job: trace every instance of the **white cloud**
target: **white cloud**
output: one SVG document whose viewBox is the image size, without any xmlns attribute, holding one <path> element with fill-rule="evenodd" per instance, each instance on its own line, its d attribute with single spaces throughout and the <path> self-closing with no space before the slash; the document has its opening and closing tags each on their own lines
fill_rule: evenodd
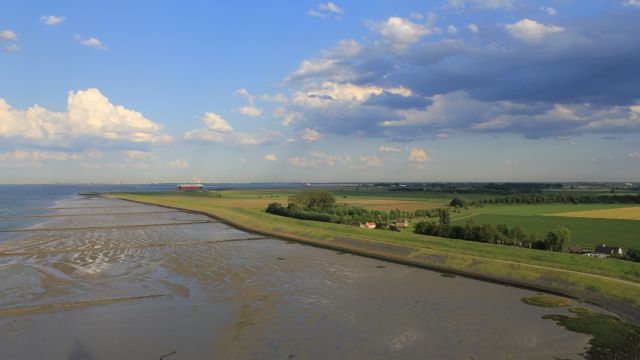
<svg viewBox="0 0 640 360">
<path fill-rule="evenodd" d="M 286 80 L 302 79 L 314 76 L 325 74 L 330 72 L 336 69 L 337 62 L 335 60 L 328 59 L 324 59 L 320 60 L 304 60 L 301 64 Z"/>
<path fill-rule="evenodd" d="M 0 161 L 8 161 L 27 162 L 32 161 L 36 162 L 43 161 L 58 161 L 79 160 L 87 158 L 94 158 L 101 157 L 103 153 L 93 150 L 82 152 L 69 152 L 53 151 L 31 150 L 16 149 L 12 152 L 0 152 Z"/>
<path fill-rule="evenodd" d="M 177 159 L 177 160 L 167 163 L 167 167 L 173 169 L 185 169 L 190 168 L 190 165 L 188 161 L 184 160 Z"/>
<path fill-rule="evenodd" d="M 447 32 L 450 34 L 454 34 L 458 33 L 458 29 L 453 25 L 449 25 L 447 28 Z"/>
<path fill-rule="evenodd" d="M 243 115 L 251 117 L 260 117 L 262 114 L 262 110 L 254 105 L 254 101 L 255 97 L 249 93 L 246 89 L 243 88 L 236 91 L 233 95 L 238 96 L 244 97 L 248 100 L 248 105 L 246 106 L 235 109 L 235 111 Z"/>
<path fill-rule="evenodd" d="M 322 3 L 318 4 L 317 9 L 319 10 L 311 9 L 307 12 L 308 17 L 309 16 L 323 18 L 325 18 L 330 15 L 333 15 L 333 18 L 337 19 L 341 19 L 341 17 L 344 13 L 343 9 L 338 6 L 332 2 Z"/>
<path fill-rule="evenodd" d="M 261 109 L 254 106 L 248 105 L 250 106 L 241 107 L 236 109 L 237 112 L 243 115 L 251 117 L 259 117 L 263 114 Z"/>
<path fill-rule="evenodd" d="M 449 138 L 449 135 L 446 133 L 438 133 L 434 138 L 434 140 L 445 140 Z"/>
<path fill-rule="evenodd" d="M 6 45 L 3 50 L 4 52 L 9 53 L 9 54 L 14 53 L 20 50 L 20 48 L 18 45 L 12 44 L 10 45 Z"/>
<path fill-rule="evenodd" d="M 624 3 L 625 6 L 632 6 L 640 8 L 640 0 L 625 0 Z"/>
<path fill-rule="evenodd" d="M 264 155 L 264 159 L 267 161 L 274 162 L 278 160 L 278 158 L 275 154 L 272 153 Z"/>
<path fill-rule="evenodd" d="M 552 7 L 547 7 L 541 6 L 538 8 L 542 11 L 547 13 L 548 15 L 553 16 L 557 15 L 557 13 L 556 9 Z"/>
<path fill-rule="evenodd" d="M 287 126 L 296 121 L 302 118 L 302 114 L 299 113 L 294 111 L 290 111 L 284 108 L 275 108 L 272 113 L 273 117 L 281 119 L 281 121 L 282 125 Z"/>
<path fill-rule="evenodd" d="M 427 152 L 423 149 L 415 148 L 411 148 L 409 155 L 407 159 L 408 160 L 412 162 L 426 162 L 430 160 L 430 158 Z"/>
<path fill-rule="evenodd" d="M 203 120 L 209 130 L 225 133 L 231 132 L 234 130 L 223 117 L 215 113 L 207 112 Z"/>
<path fill-rule="evenodd" d="M 627 154 L 628 157 L 634 159 L 640 159 L 640 152 L 632 152 Z"/>
<path fill-rule="evenodd" d="M 400 152 L 403 150 L 401 149 L 396 147 L 388 146 L 380 146 L 379 151 L 382 152 Z"/>
<path fill-rule="evenodd" d="M 367 24 L 373 30 L 381 34 L 386 39 L 399 46 L 405 46 L 419 41 L 425 35 L 433 34 L 434 30 L 430 28 L 426 25 L 415 23 L 409 20 L 399 17 L 393 16 L 384 21 L 378 22 L 368 21 Z"/>
<path fill-rule="evenodd" d="M 362 168 L 380 167 L 384 166 L 384 163 L 381 159 L 374 155 L 368 155 L 359 157 L 361 164 L 355 166 L 357 167 Z"/>
<path fill-rule="evenodd" d="M 224 142 L 225 138 L 225 134 L 220 132 L 213 131 L 206 129 L 194 129 L 196 130 L 191 130 L 185 133 L 184 138 L 186 140 L 204 141 L 211 142 Z"/>
<path fill-rule="evenodd" d="M 354 105 L 363 103 L 373 95 L 379 95 L 386 92 L 407 97 L 412 95 L 411 90 L 403 87 L 385 88 L 365 85 L 361 86 L 348 83 L 340 83 L 329 81 L 325 81 L 320 86 L 312 85 L 302 90 L 295 92 L 292 97 L 293 103 L 300 106 L 311 108 L 325 108 L 330 106 L 334 103 L 352 104 Z"/>
<path fill-rule="evenodd" d="M 326 10 L 337 14 L 343 14 L 343 10 L 335 4 L 333 2 L 329 2 L 327 3 L 322 3 L 318 5 L 318 8 L 322 10 Z"/>
<path fill-rule="evenodd" d="M 75 41 L 85 46 L 91 47 L 102 50 L 107 50 L 107 48 L 102 42 L 102 41 L 97 38 L 93 38 L 83 39 L 78 35 L 75 35 L 74 38 Z"/>
<path fill-rule="evenodd" d="M 505 25 L 506 30 L 513 36 L 520 39 L 531 42 L 538 42 L 547 36 L 553 34 L 563 32 L 564 28 L 558 26 L 542 24 L 530 19 L 525 18 L 513 24 L 509 24 Z"/>
<path fill-rule="evenodd" d="M 501 9 L 499 8 L 512 9 L 514 0 L 448 0 L 447 7 L 456 8 L 463 8 L 467 6 L 472 6 L 480 8 L 491 9 Z"/>
<path fill-rule="evenodd" d="M 470 23 L 467 27 L 467 29 L 471 32 L 475 34 L 479 33 L 479 27 L 474 23 Z"/>
<path fill-rule="evenodd" d="M 83 91 L 69 92 L 68 97 L 67 112 L 53 112 L 36 105 L 24 111 L 13 109 L 5 100 L 0 98 L 0 137 L 11 138 L 20 138 L 34 141 L 67 144 L 79 139 L 84 140 L 88 137 L 104 139 L 110 141 L 120 141 L 142 143 L 160 143 L 172 141 L 171 137 L 161 133 L 163 126 L 144 117 L 141 113 L 113 104 L 97 89 L 92 88 Z"/>
<path fill-rule="evenodd" d="M 157 157 L 152 152 L 133 150 L 123 150 L 124 155 L 131 159 L 136 160 L 144 160 L 153 159 Z"/>
<path fill-rule="evenodd" d="M 0 31 L 0 40 L 10 41 L 14 41 L 17 40 L 17 37 L 14 31 L 10 30 L 3 30 L 5 31 Z"/>
<path fill-rule="evenodd" d="M 66 20 L 66 18 L 61 16 L 46 15 L 42 15 L 40 19 L 43 24 L 51 26 L 60 24 Z"/>
<path fill-rule="evenodd" d="M 304 140 L 307 142 L 312 142 L 320 140 L 322 138 L 322 134 L 317 131 L 312 129 L 306 128 L 303 133 L 302 138 Z"/>
</svg>

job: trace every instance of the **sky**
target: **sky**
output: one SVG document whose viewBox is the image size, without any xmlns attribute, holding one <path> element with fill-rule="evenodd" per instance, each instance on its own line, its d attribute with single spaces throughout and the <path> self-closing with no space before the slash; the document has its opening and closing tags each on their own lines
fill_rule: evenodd
<svg viewBox="0 0 640 360">
<path fill-rule="evenodd" d="M 39 1 L 5 0 L 0 3 L 0 183 L 289 182 L 414 181 L 640 181 L 640 0 L 566 0 L 308 1 Z"/>
</svg>

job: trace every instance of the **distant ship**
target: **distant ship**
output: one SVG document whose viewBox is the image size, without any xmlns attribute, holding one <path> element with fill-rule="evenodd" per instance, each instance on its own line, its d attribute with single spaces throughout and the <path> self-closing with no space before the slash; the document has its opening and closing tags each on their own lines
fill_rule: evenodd
<svg viewBox="0 0 640 360">
<path fill-rule="evenodd" d="M 181 184 L 177 185 L 177 187 L 178 190 L 190 191 L 198 190 L 202 190 L 204 189 L 204 185 L 202 184 Z"/>
</svg>

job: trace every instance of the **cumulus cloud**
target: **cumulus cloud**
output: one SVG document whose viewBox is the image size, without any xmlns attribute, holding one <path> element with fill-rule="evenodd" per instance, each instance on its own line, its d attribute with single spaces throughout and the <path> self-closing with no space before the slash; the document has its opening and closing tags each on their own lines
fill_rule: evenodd
<svg viewBox="0 0 640 360">
<path fill-rule="evenodd" d="M 479 27 L 474 23 L 470 23 L 467 27 L 467 29 L 471 32 L 475 34 L 479 33 Z"/>
<path fill-rule="evenodd" d="M 373 30 L 381 34 L 386 39 L 391 42 L 400 46 L 405 46 L 419 41 L 423 36 L 431 34 L 435 31 L 426 25 L 412 22 L 410 20 L 394 16 L 379 22 L 369 21 L 367 22 L 368 26 Z"/>
<path fill-rule="evenodd" d="M 344 13 L 343 9 L 339 7 L 339 6 L 332 2 L 328 2 L 326 3 L 322 3 L 318 4 L 317 9 L 310 9 L 307 13 L 308 16 L 324 18 L 330 15 L 337 19 L 341 19 L 341 17 Z"/>
<path fill-rule="evenodd" d="M 535 23 L 527 29 L 527 21 L 511 24 L 515 36 L 507 36 L 488 29 L 472 39 L 452 38 L 422 39 L 400 49 L 391 41 L 370 41 L 354 42 L 355 51 L 337 50 L 341 45 L 328 49 L 292 71 L 301 81 L 289 82 L 288 96 L 283 96 L 272 116 L 299 131 L 311 128 L 323 134 L 332 134 L 383 138 L 393 142 L 438 139 L 447 134 L 461 132 L 514 133 L 530 138 L 546 138 L 591 133 L 606 134 L 640 131 L 640 124 L 635 106 L 640 103 L 640 69 L 634 60 L 640 57 L 640 38 L 632 34 L 640 33 L 640 25 L 632 12 L 605 15 L 553 25 Z M 415 23 L 429 28 L 434 20 L 421 21 Z M 506 25 L 498 25 L 492 29 L 501 28 L 509 35 Z"/>
<path fill-rule="evenodd" d="M 303 140 L 307 142 L 312 142 L 320 140 L 322 137 L 321 133 L 317 131 L 312 129 L 307 128 L 303 131 L 302 138 Z"/>
<path fill-rule="evenodd" d="M 10 30 L 2 30 L 4 31 L 0 31 L 0 40 L 9 41 L 13 41 L 17 40 L 17 36 L 14 31 Z"/>
<path fill-rule="evenodd" d="M 20 139 L 41 143 L 68 144 L 79 141 L 85 141 L 90 138 L 101 139 L 107 141 L 145 143 L 164 143 L 173 140 L 170 136 L 162 134 L 163 126 L 146 118 L 140 113 L 112 103 L 97 89 L 92 88 L 82 91 L 69 91 L 67 105 L 67 112 L 54 112 L 37 105 L 32 106 L 26 110 L 18 110 L 11 107 L 5 100 L 0 98 L 0 137 Z"/>
<path fill-rule="evenodd" d="M 447 32 L 450 34 L 454 34 L 458 33 L 458 28 L 453 25 L 449 25 L 447 28 Z"/>
<path fill-rule="evenodd" d="M 407 160 L 411 162 L 415 162 L 419 163 L 426 162 L 430 160 L 430 158 L 428 154 L 424 149 L 416 148 L 411 148 Z"/>
<path fill-rule="evenodd" d="M 78 43 L 85 46 L 94 48 L 102 50 L 107 50 L 107 47 L 103 44 L 101 40 L 97 38 L 92 38 L 84 39 L 79 36 L 80 35 L 74 35 L 74 40 Z"/>
<path fill-rule="evenodd" d="M 45 25 L 52 26 L 60 24 L 66 20 L 66 18 L 61 16 L 45 15 L 44 15 L 40 17 L 41 22 Z"/>
<path fill-rule="evenodd" d="M 322 3 L 318 5 L 319 9 L 328 11 L 339 14 L 343 14 L 343 10 L 335 4 L 333 2 L 330 2 L 326 3 Z"/>
<path fill-rule="evenodd" d="M 385 145 L 379 147 L 379 149 L 380 152 L 401 152 L 402 150 L 401 148 L 390 146 L 383 146 Z"/>
<path fill-rule="evenodd" d="M 256 107 L 254 103 L 255 97 L 249 93 L 246 89 L 243 88 L 236 91 L 233 95 L 246 98 L 249 103 L 245 106 L 235 109 L 235 111 L 243 115 L 251 117 L 259 117 L 262 115 L 262 111 L 260 108 Z"/>
<path fill-rule="evenodd" d="M 275 154 L 271 153 L 264 155 L 264 159 L 267 161 L 274 162 L 278 160 L 278 158 Z"/>
<path fill-rule="evenodd" d="M 208 142 L 218 142 L 220 143 L 227 142 L 239 145 L 258 145 L 268 143 L 273 143 L 280 139 L 284 134 L 277 132 L 264 130 L 258 134 L 251 134 L 239 132 L 235 132 L 231 125 L 220 115 L 213 113 L 206 113 L 202 120 L 206 126 L 205 128 L 191 130 L 185 133 L 184 138 L 186 140 Z"/>
<path fill-rule="evenodd" d="M 532 42 L 539 42 L 547 36 L 565 31 L 565 29 L 561 27 L 552 25 L 545 25 L 530 19 L 525 18 L 513 24 L 509 24 L 505 25 L 506 30 L 513 36 L 519 39 Z"/>
</svg>

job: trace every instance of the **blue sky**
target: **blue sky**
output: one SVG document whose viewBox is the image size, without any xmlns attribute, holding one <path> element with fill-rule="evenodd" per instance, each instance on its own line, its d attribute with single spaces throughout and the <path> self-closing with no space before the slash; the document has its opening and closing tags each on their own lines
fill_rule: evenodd
<svg viewBox="0 0 640 360">
<path fill-rule="evenodd" d="M 150 182 L 203 180 L 209 182 L 313 181 L 640 181 L 640 11 L 639 0 L 467 0 L 355 2 L 282 1 L 264 2 L 157 1 L 10 1 L 0 5 L 0 183 L 85 182 Z"/>
</svg>

